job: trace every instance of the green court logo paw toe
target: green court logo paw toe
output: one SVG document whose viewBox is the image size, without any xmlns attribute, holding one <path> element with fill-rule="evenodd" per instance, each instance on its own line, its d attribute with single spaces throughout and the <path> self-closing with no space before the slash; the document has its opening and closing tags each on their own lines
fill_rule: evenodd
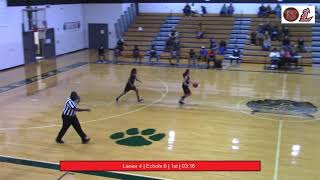
<svg viewBox="0 0 320 180">
<path fill-rule="evenodd" d="M 151 145 L 154 141 L 158 141 L 162 140 L 165 136 L 165 134 L 163 133 L 157 133 L 156 135 L 156 130 L 151 128 L 143 130 L 140 132 L 138 128 L 131 128 L 127 130 L 125 131 L 127 132 L 118 132 L 111 135 L 110 138 L 116 140 L 116 143 L 120 145 L 131 146 L 144 146 Z"/>
</svg>

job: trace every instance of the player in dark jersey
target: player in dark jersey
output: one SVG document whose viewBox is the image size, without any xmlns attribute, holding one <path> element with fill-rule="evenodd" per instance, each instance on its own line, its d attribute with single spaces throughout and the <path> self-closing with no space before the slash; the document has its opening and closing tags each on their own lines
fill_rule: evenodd
<svg viewBox="0 0 320 180">
<path fill-rule="evenodd" d="M 143 100 L 144 99 L 140 99 L 138 90 L 135 86 L 134 84 L 136 79 L 137 81 L 142 83 L 139 79 L 138 80 L 136 76 L 137 74 L 137 69 L 135 68 L 134 67 L 131 71 L 131 73 L 125 88 L 123 93 L 119 95 L 116 99 L 117 104 L 120 98 L 131 90 L 135 91 L 136 93 L 137 98 L 138 102 L 142 102 Z"/>
<path fill-rule="evenodd" d="M 182 87 L 184 94 L 180 99 L 179 102 L 181 105 L 184 104 L 184 99 L 190 96 L 191 96 L 191 90 L 189 88 L 190 82 L 191 84 L 190 79 L 190 73 L 189 69 L 185 69 L 187 70 L 183 73 L 183 80 Z"/>
</svg>

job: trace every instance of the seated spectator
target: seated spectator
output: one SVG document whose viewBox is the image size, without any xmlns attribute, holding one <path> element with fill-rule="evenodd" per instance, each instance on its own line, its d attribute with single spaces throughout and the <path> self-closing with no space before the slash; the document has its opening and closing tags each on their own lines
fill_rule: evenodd
<svg viewBox="0 0 320 180">
<path fill-rule="evenodd" d="M 171 51 L 172 48 L 175 42 L 175 39 L 171 37 L 169 37 L 166 42 L 165 52 L 166 51 Z"/>
<path fill-rule="evenodd" d="M 258 45 L 261 46 L 262 46 L 264 41 L 264 37 L 265 37 L 263 33 L 258 33 L 257 37 L 258 41 Z"/>
<path fill-rule="evenodd" d="M 102 45 L 100 45 L 98 50 L 98 54 L 99 58 L 98 56 L 98 62 L 106 61 L 105 60 L 105 53 L 104 46 Z M 101 58 L 102 56 L 102 60 Z"/>
<path fill-rule="evenodd" d="M 226 4 L 224 4 L 220 11 L 220 15 L 223 16 L 225 16 L 227 13 L 227 8 Z"/>
<path fill-rule="evenodd" d="M 289 29 L 289 28 L 284 26 L 282 26 L 282 32 L 283 36 L 289 36 L 289 32 L 290 34 Z"/>
<path fill-rule="evenodd" d="M 264 24 L 262 23 L 260 23 L 257 28 L 257 33 L 264 33 Z"/>
<path fill-rule="evenodd" d="M 154 45 L 152 45 L 150 50 L 149 51 L 149 62 L 151 62 L 154 57 L 158 63 L 159 61 L 159 55 L 158 55 Z"/>
<path fill-rule="evenodd" d="M 143 27 L 138 27 L 138 31 L 141 32 L 145 31 L 144 30 Z"/>
<path fill-rule="evenodd" d="M 277 26 L 273 26 L 271 32 L 271 39 L 272 41 L 279 40 L 279 34 L 280 36 L 279 31 Z"/>
<path fill-rule="evenodd" d="M 216 62 L 216 54 L 215 50 L 211 49 L 208 54 L 207 65 L 208 70 L 210 67 L 210 62 L 214 62 L 215 65 Z M 216 66 L 214 65 L 213 65 L 214 68 Z"/>
<path fill-rule="evenodd" d="M 318 6 L 316 6 L 315 9 L 315 15 L 316 19 L 319 19 L 320 17 L 320 7 Z"/>
<path fill-rule="evenodd" d="M 264 39 L 263 43 L 262 50 L 267 51 L 269 51 L 271 46 L 271 40 L 269 36 L 268 36 Z"/>
<path fill-rule="evenodd" d="M 170 64 L 174 64 L 172 62 L 172 59 L 176 59 L 177 64 L 179 64 L 180 58 L 180 41 L 177 39 L 176 39 L 173 46 L 170 54 L 171 54 L 169 61 L 170 61 Z"/>
<path fill-rule="evenodd" d="M 205 6 L 201 6 L 201 16 L 205 16 L 203 15 L 207 14 L 207 11 Z"/>
<path fill-rule="evenodd" d="M 268 35 L 272 33 L 270 32 L 269 34 L 269 31 L 265 31 L 264 34 L 266 36 L 270 36 Z M 272 30 L 270 29 L 269 29 L 270 31 Z"/>
<path fill-rule="evenodd" d="M 294 50 L 292 50 L 291 53 L 291 60 L 290 64 L 292 63 L 296 64 L 295 65 L 296 68 L 298 66 L 299 58 L 300 60 L 301 56 L 299 56 L 298 52 Z"/>
<path fill-rule="evenodd" d="M 266 32 L 269 34 L 273 33 L 271 32 L 272 30 L 272 26 L 269 20 L 265 25 L 264 23 L 263 29 L 263 33 L 267 33 Z"/>
<path fill-rule="evenodd" d="M 268 16 L 272 13 L 272 9 L 270 5 L 269 4 L 266 8 L 266 17 L 270 17 Z"/>
<path fill-rule="evenodd" d="M 119 39 L 117 43 L 117 45 L 116 50 L 117 48 L 119 52 L 119 56 L 121 56 L 122 52 L 124 49 L 124 44 L 125 46 L 124 39 Z"/>
<path fill-rule="evenodd" d="M 135 61 L 138 61 L 138 58 L 140 63 L 141 63 L 142 57 L 140 53 L 140 51 L 138 47 L 138 45 L 135 45 L 133 50 L 132 53 L 133 58 L 135 58 Z"/>
<path fill-rule="evenodd" d="M 240 51 L 237 45 L 236 45 L 234 50 L 233 51 L 232 55 L 230 56 L 231 64 L 233 63 L 233 60 L 236 60 L 237 65 L 238 64 L 240 59 Z"/>
<path fill-rule="evenodd" d="M 200 39 L 204 37 L 204 31 L 203 33 L 202 23 L 199 23 L 198 25 L 197 38 Z"/>
<path fill-rule="evenodd" d="M 185 7 L 183 8 L 183 12 L 185 16 L 190 16 L 191 14 L 191 8 L 189 4 L 187 3 Z"/>
<path fill-rule="evenodd" d="M 216 49 L 217 51 L 217 44 L 215 40 L 216 39 L 211 38 L 210 40 L 210 44 L 209 45 L 210 49 L 215 51 Z"/>
<path fill-rule="evenodd" d="M 257 45 L 257 33 L 254 31 L 252 31 L 250 35 L 251 43 L 252 44 Z"/>
<path fill-rule="evenodd" d="M 180 50 L 180 42 L 178 38 L 176 39 L 175 40 L 173 45 L 173 49 L 178 50 Z"/>
<path fill-rule="evenodd" d="M 304 39 L 305 38 L 301 37 L 298 39 L 297 50 L 299 52 L 306 52 L 305 46 L 304 43 Z"/>
<path fill-rule="evenodd" d="M 234 8 L 232 4 L 233 3 L 230 3 L 227 10 L 227 15 L 228 15 L 232 16 L 234 12 Z"/>
<path fill-rule="evenodd" d="M 119 39 L 117 42 L 117 44 L 114 50 L 114 56 L 115 60 L 119 59 L 117 58 L 122 55 L 122 51 L 124 50 L 124 40 L 123 39 Z"/>
<path fill-rule="evenodd" d="M 271 61 L 271 65 L 276 66 L 277 66 L 280 60 L 280 52 L 275 48 L 270 52 L 269 56 Z"/>
<path fill-rule="evenodd" d="M 206 61 L 208 57 L 208 51 L 204 48 L 206 47 L 202 46 L 199 53 L 199 60 L 205 60 Z"/>
<path fill-rule="evenodd" d="M 191 6 L 191 12 L 192 16 L 193 16 L 198 13 L 198 12 L 194 3 L 192 3 Z"/>
<path fill-rule="evenodd" d="M 197 64 L 196 60 L 197 62 L 197 59 L 196 54 L 193 49 L 190 49 L 189 54 L 188 64 L 191 65 L 191 60 L 193 63 L 193 65 Z"/>
<path fill-rule="evenodd" d="M 173 27 L 169 33 L 169 37 L 172 38 L 177 38 L 179 34 L 178 33 L 175 28 L 174 29 Z"/>
<path fill-rule="evenodd" d="M 223 40 L 222 39 L 219 43 L 219 53 L 222 55 L 224 55 L 226 48 L 226 42 Z"/>
<path fill-rule="evenodd" d="M 230 55 L 231 65 L 233 62 L 233 60 L 236 60 L 237 65 L 238 64 L 240 59 L 240 51 L 237 45 L 236 45 L 233 51 L 231 57 Z"/>
<path fill-rule="evenodd" d="M 117 60 L 118 60 L 118 57 L 121 56 L 121 52 L 118 46 L 116 46 L 116 48 L 114 50 L 114 59 Z"/>
<path fill-rule="evenodd" d="M 258 17 L 266 17 L 266 6 L 265 8 L 264 4 L 260 4 L 262 5 L 259 7 Z"/>
<path fill-rule="evenodd" d="M 291 42 L 288 36 L 285 36 L 282 42 L 282 45 L 286 48 L 290 47 Z"/>
<path fill-rule="evenodd" d="M 179 64 L 180 56 L 180 51 L 177 49 L 172 49 L 170 55 L 169 61 L 171 65 L 174 65 L 174 63 L 172 63 L 172 59 L 176 59 L 177 64 Z"/>
<path fill-rule="evenodd" d="M 292 56 L 291 53 L 288 48 L 283 48 L 283 49 L 280 54 L 281 58 L 280 56 L 279 68 L 287 67 L 290 63 L 291 61 Z"/>
<path fill-rule="evenodd" d="M 272 12 L 274 14 L 278 17 L 281 17 L 281 7 L 279 3 L 277 5 Z"/>
</svg>

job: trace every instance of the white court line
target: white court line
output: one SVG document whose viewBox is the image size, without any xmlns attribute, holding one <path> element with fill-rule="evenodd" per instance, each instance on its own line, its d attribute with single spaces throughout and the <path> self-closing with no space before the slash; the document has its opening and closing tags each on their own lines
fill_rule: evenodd
<svg viewBox="0 0 320 180">
<path fill-rule="evenodd" d="M 161 101 L 165 98 L 169 91 L 168 85 L 163 81 L 159 79 L 159 80 L 161 83 L 165 88 L 165 93 L 162 94 L 161 90 L 160 93 L 161 91 L 162 96 L 158 99 L 142 107 L 135 110 L 130 111 L 116 115 L 111 116 L 103 118 L 101 118 L 93 120 L 81 122 L 81 124 L 85 124 L 94 122 L 99 121 L 103 121 L 119 117 L 134 113 L 145 109 Z M 54 127 L 61 126 L 61 124 L 51 124 L 53 125 L 41 126 L 35 127 L 17 128 L 0 128 L 0 132 L 2 130 L 21 130 L 34 129 L 38 129 L 49 128 Z"/>
<path fill-rule="evenodd" d="M 277 141 L 276 152 L 275 163 L 274 176 L 274 180 L 278 180 L 279 165 L 280 155 L 281 141 L 282 131 L 283 121 L 281 120 L 279 121 L 278 136 Z"/>
<path fill-rule="evenodd" d="M 127 112 L 120 114 L 104 118 L 82 122 L 82 124 L 84 124 L 98 121 L 102 121 L 114 118 L 123 116 L 137 112 L 145 109 L 161 101 L 165 98 L 169 91 L 168 86 L 165 82 L 161 81 L 161 82 L 166 88 L 166 92 L 158 99 L 149 104 L 147 104 L 147 105 L 132 111 Z"/>
</svg>

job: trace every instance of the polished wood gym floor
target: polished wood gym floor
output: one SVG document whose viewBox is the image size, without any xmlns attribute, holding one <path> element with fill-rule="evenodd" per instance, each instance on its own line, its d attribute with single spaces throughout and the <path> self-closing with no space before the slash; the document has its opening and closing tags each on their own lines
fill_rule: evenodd
<svg viewBox="0 0 320 180">
<path fill-rule="evenodd" d="M 306 67 L 304 73 L 265 73 L 261 65 L 253 65 L 243 64 L 222 70 L 201 70 L 191 69 L 191 79 L 200 83 L 200 87 L 192 89 L 193 95 L 187 99 L 187 104 L 181 108 L 177 102 L 182 93 L 181 85 L 183 69 L 142 66 L 135 66 L 138 70 L 138 76 L 144 83 L 136 83 L 145 102 L 138 104 L 134 93 L 130 93 L 121 99 L 119 105 L 113 100 L 123 89 L 132 66 L 128 65 L 114 65 L 90 63 L 33 83 L 4 92 L 0 94 L 0 151 L 2 155 L 57 163 L 61 160 L 262 160 L 262 172 L 129 172 L 134 174 L 168 179 L 189 180 L 194 179 L 221 180 L 317 180 L 320 176 L 318 168 L 320 160 L 320 113 L 315 113 L 314 118 L 267 114 L 251 114 L 250 109 L 245 106 L 247 101 L 270 98 L 310 102 L 320 107 L 320 69 L 315 67 Z M 0 72 L 0 87 L 55 69 L 79 62 L 87 62 L 96 60 L 95 54 L 86 50 L 38 63 Z M 56 144 L 54 140 L 61 126 L 61 112 L 66 99 L 73 90 L 77 91 L 82 98 L 79 107 L 91 108 L 92 112 L 78 113 L 83 129 L 93 139 L 89 144 L 84 145 L 71 127 L 64 138 L 65 144 Z M 167 135 L 162 141 L 155 142 L 149 146 L 137 147 L 121 146 L 108 137 L 115 132 L 124 131 L 130 128 L 152 128 Z M 58 171 L 12 164 L 0 163 L 0 179 L 57 179 L 65 173 Z M 100 177 L 75 173 L 66 175 L 61 179 L 109 179 Z M 292 152 L 294 147 L 300 151 Z"/>
</svg>

